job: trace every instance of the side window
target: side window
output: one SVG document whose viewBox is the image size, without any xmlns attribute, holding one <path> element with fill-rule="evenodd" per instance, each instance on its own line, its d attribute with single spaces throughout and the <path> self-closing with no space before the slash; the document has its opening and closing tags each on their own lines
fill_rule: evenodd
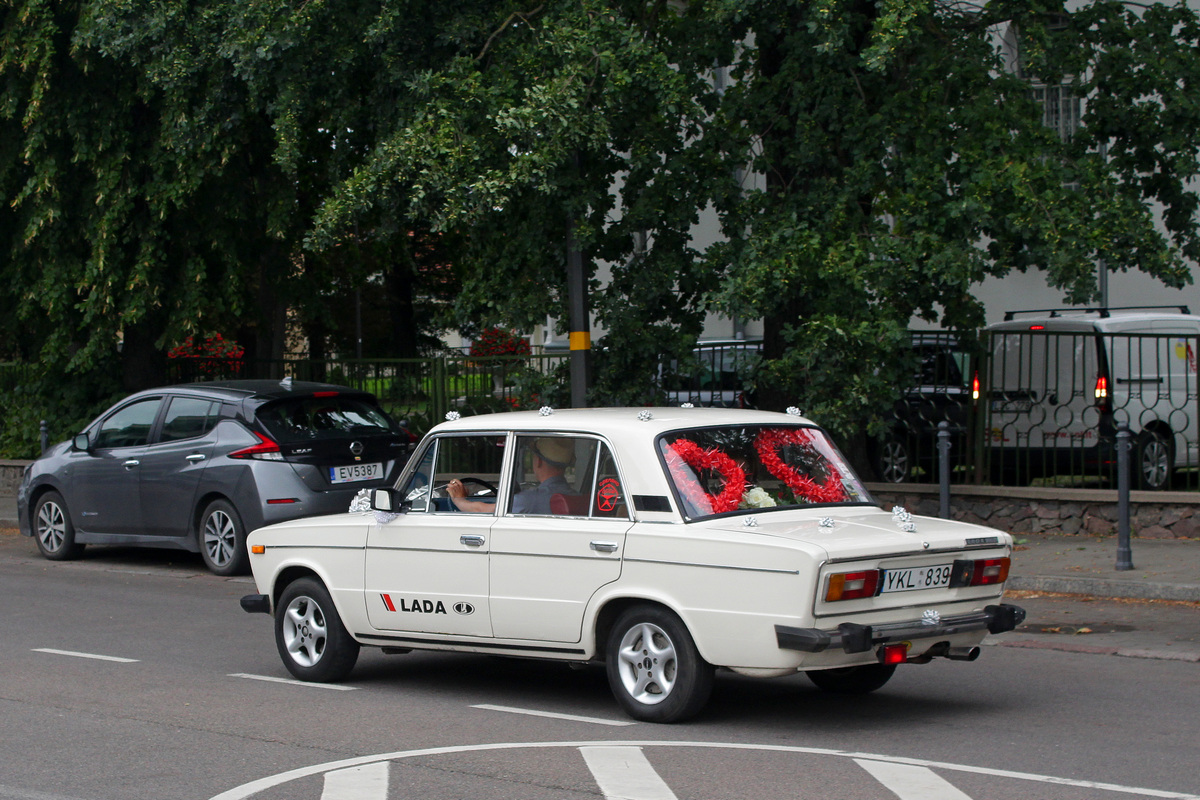
<svg viewBox="0 0 1200 800">
<path fill-rule="evenodd" d="M 612 516 L 622 512 L 624 500 L 611 455 L 603 443 L 591 438 L 560 436 L 518 437 L 517 457 L 510 513 L 520 515 L 587 516 Z"/>
<path fill-rule="evenodd" d="M 95 434 L 92 446 L 96 449 L 102 449 L 145 445 L 148 441 L 151 430 L 162 403 L 162 398 L 150 398 L 123 407 L 101 422 Z"/>
<path fill-rule="evenodd" d="M 219 408 L 217 403 L 209 400 L 187 397 L 175 397 L 170 400 L 159 439 L 160 443 L 199 437 L 211 431 L 217 420 Z"/>
<path fill-rule="evenodd" d="M 608 448 L 600 444 L 600 449 L 595 487 L 592 493 L 592 516 L 622 518 L 628 518 L 628 507 L 623 485 L 614 460 Z"/>
<path fill-rule="evenodd" d="M 505 450 L 506 436 L 498 434 L 439 437 L 424 455 L 420 464 L 403 491 L 405 499 L 412 503 L 411 511 L 423 511 L 494 514 Z"/>
</svg>

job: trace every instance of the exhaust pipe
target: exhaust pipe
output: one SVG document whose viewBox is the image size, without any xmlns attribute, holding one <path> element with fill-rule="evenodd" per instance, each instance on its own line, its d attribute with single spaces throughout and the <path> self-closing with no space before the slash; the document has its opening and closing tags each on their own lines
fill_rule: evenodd
<svg viewBox="0 0 1200 800">
<path fill-rule="evenodd" d="M 965 661 L 973 661 L 977 659 L 981 652 L 981 648 L 977 646 L 967 648 L 963 647 L 952 647 L 947 650 L 945 657 L 952 660 Z"/>
</svg>

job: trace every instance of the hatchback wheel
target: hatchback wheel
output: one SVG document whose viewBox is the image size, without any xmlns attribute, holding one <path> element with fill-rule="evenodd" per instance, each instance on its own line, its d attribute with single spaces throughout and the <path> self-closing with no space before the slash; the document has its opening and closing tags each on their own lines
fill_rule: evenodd
<svg viewBox="0 0 1200 800">
<path fill-rule="evenodd" d="M 246 547 L 246 532 L 240 516 L 234 506 L 226 500 L 220 499 L 210 502 L 200 518 L 199 533 L 201 555 L 208 569 L 215 574 L 223 576 L 239 575 L 248 572 L 249 562 Z"/>
<path fill-rule="evenodd" d="M 702 659 L 691 636 L 680 619 L 665 608 L 645 605 L 632 607 L 620 615 L 610 632 L 606 655 L 606 668 L 610 686 L 617 700 L 629 715 L 640 720 L 663 723 L 675 722 L 695 715 L 707 701 L 713 686 L 713 667 Z"/>
<path fill-rule="evenodd" d="M 298 679 L 317 682 L 333 682 L 346 677 L 352 669 L 358 657 L 360 646 L 347 632 L 327 590 L 321 582 L 313 578 L 301 578 L 288 585 L 280 597 L 275 624 L 275 632 L 278 651 L 287 669 Z"/>
<path fill-rule="evenodd" d="M 33 520 L 35 539 L 40 552 L 46 558 L 52 560 L 66 560 L 77 558 L 82 552 L 85 546 L 75 542 L 75 532 L 66 506 L 60 494 L 55 491 L 49 491 L 40 498 L 34 509 Z"/>
</svg>

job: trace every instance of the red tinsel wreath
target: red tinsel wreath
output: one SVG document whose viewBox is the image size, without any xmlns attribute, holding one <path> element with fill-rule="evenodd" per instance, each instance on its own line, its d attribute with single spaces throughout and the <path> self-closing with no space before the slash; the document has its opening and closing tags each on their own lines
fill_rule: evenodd
<svg viewBox="0 0 1200 800">
<path fill-rule="evenodd" d="M 671 444 L 666 454 L 666 462 L 676 485 L 689 502 L 695 507 L 703 511 L 710 509 L 712 513 L 724 513 L 737 508 L 745 488 L 745 472 L 728 454 L 716 449 L 705 450 L 691 440 L 681 439 Z M 716 470 L 724 481 L 722 493 L 714 496 L 705 491 L 698 481 L 685 469 L 685 464 L 695 470 Z"/>
<path fill-rule="evenodd" d="M 829 476 L 822 485 L 810 478 L 800 474 L 791 466 L 783 462 L 778 453 L 781 448 L 789 444 L 812 446 L 812 438 L 805 430 L 794 429 L 763 429 L 755 439 L 755 445 L 760 460 L 772 475 L 783 481 L 797 497 L 802 497 L 813 503 L 828 503 L 846 501 L 846 494 L 841 482 L 841 476 L 832 464 L 828 465 Z"/>
</svg>

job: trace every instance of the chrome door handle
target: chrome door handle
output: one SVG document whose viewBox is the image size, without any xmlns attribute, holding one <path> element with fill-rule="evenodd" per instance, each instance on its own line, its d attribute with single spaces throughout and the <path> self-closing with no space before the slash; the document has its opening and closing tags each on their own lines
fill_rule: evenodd
<svg viewBox="0 0 1200 800">
<path fill-rule="evenodd" d="M 206 456 L 203 454 L 193 454 L 186 456 L 186 460 L 192 463 L 196 463 L 205 460 Z"/>
<path fill-rule="evenodd" d="M 467 546 L 476 547 L 482 546 L 485 542 L 484 536 L 479 535 L 462 535 L 460 538 L 460 543 Z"/>
<path fill-rule="evenodd" d="M 613 542 L 592 541 L 590 544 L 591 549 L 598 552 L 609 553 L 615 552 L 618 548 L 618 544 Z"/>
<path fill-rule="evenodd" d="M 139 465 L 140 461 L 136 459 L 130 459 L 123 462 L 123 466 L 127 469 L 130 469 Z"/>
</svg>

